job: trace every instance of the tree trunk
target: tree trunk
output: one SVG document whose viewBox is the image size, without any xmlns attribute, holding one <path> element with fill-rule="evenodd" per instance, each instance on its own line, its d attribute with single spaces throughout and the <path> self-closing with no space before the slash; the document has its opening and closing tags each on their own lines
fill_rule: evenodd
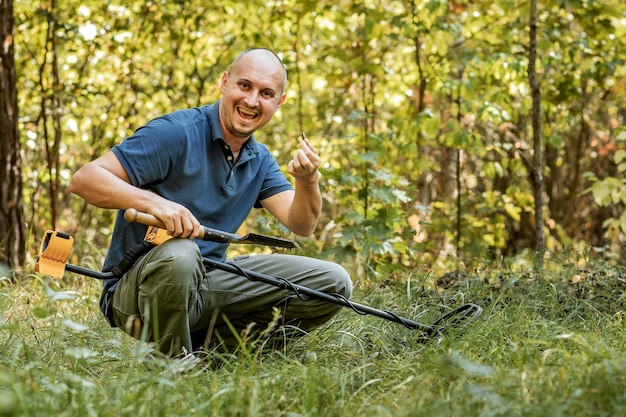
<svg viewBox="0 0 626 417">
<path fill-rule="evenodd" d="M 417 67 L 419 76 L 419 84 L 417 87 L 417 107 L 414 112 L 416 118 L 426 110 L 425 97 L 428 84 L 428 77 L 422 63 L 421 48 L 422 42 L 420 36 L 419 13 L 414 1 L 411 1 L 411 7 L 416 33 L 414 37 L 415 49 L 415 63 Z M 432 173 L 427 170 L 420 170 L 419 177 L 417 182 L 418 194 L 418 200 L 421 205 L 427 206 L 431 203 L 432 197 Z M 416 146 L 419 159 L 425 161 L 429 160 L 431 153 L 430 145 L 426 144 L 419 129 L 416 130 Z"/>
<path fill-rule="evenodd" d="M 537 0 L 531 0 L 530 15 L 530 36 L 528 74 L 532 97 L 533 156 L 531 175 L 531 179 L 535 203 L 535 221 L 536 243 L 535 267 L 540 269 L 543 265 L 543 260 L 545 252 L 545 240 L 543 216 L 543 193 L 544 189 L 543 166 L 543 154 L 541 128 L 541 97 L 539 85 L 536 72 L 537 48 Z"/>
<path fill-rule="evenodd" d="M 1 160 L 0 181 L 0 263 L 8 264 L 12 269 L 19 269 L 25 261 L 25 228 L 23 218 L 23 208 L 20 148 L 17 125 L 18 116 L 13 36 L 13 0 L 2 0 L 0 7 L 0 34 L 2 42 L 0 46 L 0 137 L 0 156 Z"/>
</svg>

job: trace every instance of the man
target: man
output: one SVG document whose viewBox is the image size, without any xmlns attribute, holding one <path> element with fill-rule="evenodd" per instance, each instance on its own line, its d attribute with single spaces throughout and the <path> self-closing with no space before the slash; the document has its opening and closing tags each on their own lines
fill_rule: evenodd
<svg viewBox="0 0 626 417">
<path fill-rule="evenodd" d="M 296 186 L 287 180 L 267 147 L 255 141 L 253 133 L 268 122 L 285 101 L 286 71 L 280 59 L 268 49 L 255 48 L 241 53 L 221 78 L 222 99 L 214 105 L 173 112 L 152 120 L 106 154 L 79 169 L 71 180 L 70 191 L 99 207 L 119 210 L 110 247 L 103 270 L 109 271 L 115 268 L 128 250 L 144 239 L 147 226 L 124 221 L 122 211 L 131 208 L 154 215 L 165 225 L 172 238 L 148 252 L 121 278 L 105 282 L 100 305 L 110 323 L 130 334 L 155 343 L 155 348 L 170 356 L 177 356 L 220 341 L 227 348 L 235 347 L 237 339 L 232 330 L 263 332 L 275 319 L 275 307 L 281 310 L 281 323 L 307 331 L 325 322 L 340 310 L 339 306 L 314 300 L 302 300 L 277 288 L 216 269 L 205 271 L 201 257 L 224 259 L 227 245 L 197 240 L 202 225 L 235 233 L 253 207 L 264 208 L 297 235 L 310 236 L 316 228 L 322 202 L 318 181 L 320 160 L 316 150 L 304 136 L 287 168 Z M 275 254 L 240 257 L 233 260 L 239 267 L 288 279 L 295 283 L 322 291 L 350 297 L 352 289 L 350 278 L 342 267 L 333 263 L 295 255 Z"/>
</svg>

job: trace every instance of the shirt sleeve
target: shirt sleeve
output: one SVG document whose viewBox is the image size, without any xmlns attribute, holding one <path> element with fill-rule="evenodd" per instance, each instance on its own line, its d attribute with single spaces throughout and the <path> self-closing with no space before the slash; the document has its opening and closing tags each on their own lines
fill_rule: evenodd
<svg viewBox="0 0 626 417">
<path fill-rule="evenodd" d="M 160 117 L 151 121 L 139 129 L 131 136 L 114 147 L 112 150 L 126 171 L 133 185 L 140 187 L 159 182 L 167 177 L 174 167 L 174 161 L 180 160 L 184 147 L 184 133 L 181 129 L 176 127 L 174 122 L 164 117 Z"/>
<path fill-rule="evenodd" d="M 257 202 L 255 204 L 255 208 L 259 208 L 263 207 L 261 201 L 281 192 L 289 190 L 293 190 L 293 187 L 281 170 L 275 158 L 267 150 L 268 168 Z"/>
</svg>

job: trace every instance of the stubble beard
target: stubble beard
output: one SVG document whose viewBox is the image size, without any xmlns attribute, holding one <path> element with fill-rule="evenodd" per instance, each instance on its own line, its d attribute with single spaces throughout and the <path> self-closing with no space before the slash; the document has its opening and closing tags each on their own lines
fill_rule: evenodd
<svg viewBox="0 0 626 417">
<path fill-rule="evenodd" d="M 247 129 L 239 128 L 236 125 L 231 119 L 225 123 L 225 127 L 229 134 L 239 139 L 247 139 L 253 134 L 256 129 L 254 128 Z"/>
<path fill-rule="evenodd" d="M 219 109 L 220 117 L 223 128 L 228 134 L 238 139 L 244 140 L 250 137 L 256 129 L 245 129 L 237 128 L 236 123 L 234 119 L 239 116 L 235 106 L 233 106 L 232 113 L 228 111 L 222 102 Z"/>
</svg>

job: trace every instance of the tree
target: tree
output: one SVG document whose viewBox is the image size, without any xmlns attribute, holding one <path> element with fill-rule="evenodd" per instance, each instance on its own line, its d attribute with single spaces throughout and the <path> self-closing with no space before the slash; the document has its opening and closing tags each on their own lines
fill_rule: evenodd
<svg viewBox="0 0 626 417">
<path fill-rule="evenodd" d="M 530 39 L 529 54 L 528 75 L 532 98 L 532 120 L 533 142 L 533 158 L 531 176 L 535 206 L 536 255 L 535 260 L 535 265 L 540 268 L 543 264 L 543 259 L 545 252 L 545 240 L 543 216 L 543 194 L 544 190 L 543 167 L 543 150 L 541 128 L 541 94 L 536 70 L 537 52 L 537 0 L 531 0 L 530 15 Z"/>
<path fill-rule="evenodd" d="M 4 138 L 0 143 L 0 157 L 2 161 L 0 172 L 0 187 L 2 187 L 0 206 L 0 262 L 9 264 L 12 268 L 16 269 L 22 265 L 25 259 L 25 231 L 23 219 L 23 211 L 20 148 L 17 125 L 18 115 L 13 37 L 13 0 L 2 0 L 0 8 L 0 33 L 2 41 L 0 48 L 0 129 Z"/>
</svg>

